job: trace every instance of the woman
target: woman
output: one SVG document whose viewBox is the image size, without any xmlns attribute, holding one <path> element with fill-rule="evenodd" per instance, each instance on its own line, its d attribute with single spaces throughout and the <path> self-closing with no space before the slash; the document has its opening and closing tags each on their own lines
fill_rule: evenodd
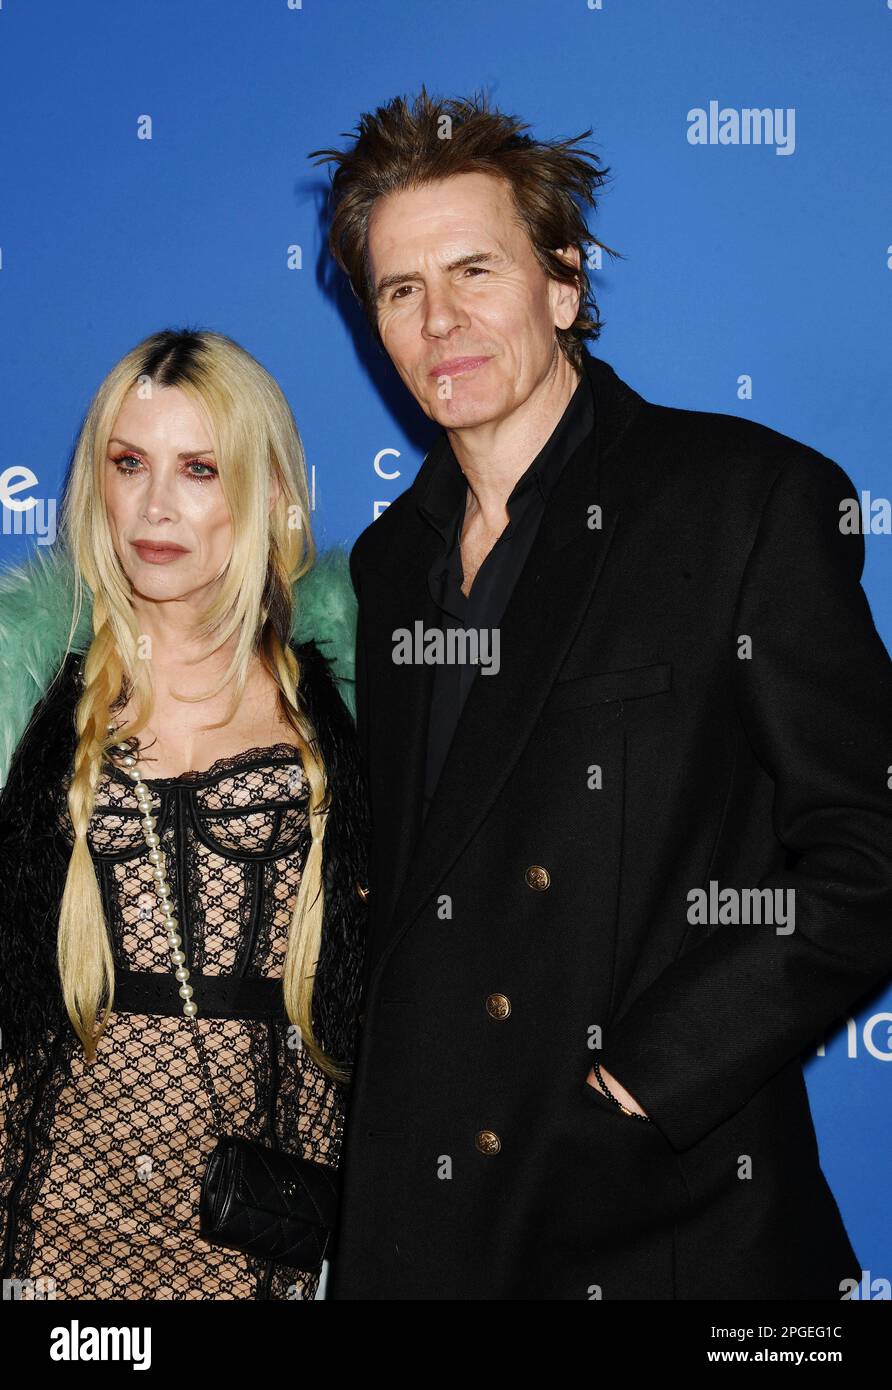
<svg viewBox="0 0 892 1390">
<path fill-rule="evenodd" d="M 103 381 L 82 428 L 64 496 L 60 554 L 4 576 L 0 598 L 0 745 L 12 761 L 0 799 L 0 1007 L 4 1069 L 2 1277 L 25 1281 L 24 1294 L 87 1299 L 313 1299 L 320 1275 L 311 1258 L 288 1263 L 265 1229 L 247 1249 L 200 1230 L 200 1193 L 209 1158 L 223 1135 L 239 1135 L 250 1155 L 306 1162 L 334 1189 L 356 1033 L 365 909 L 366 806 L 352 719 L 336 682 L 350 682 L 355 605 L 342 551 L 315 567 L 303 451 L 287 401 L 269 374 L 235 342 L 212 332 L 165 331 L 140 342 Z"/>
</svg>

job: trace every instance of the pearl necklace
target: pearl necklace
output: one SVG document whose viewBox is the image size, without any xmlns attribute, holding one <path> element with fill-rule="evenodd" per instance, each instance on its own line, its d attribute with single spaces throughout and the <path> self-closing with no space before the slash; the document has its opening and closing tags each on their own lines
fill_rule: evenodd
<svg viewBox="0 0 892 1390">
<path fill-rule="evenodd" d="M 142 815 L 141 824 L 149 851 L 148 855 L 164 915 L 170 959 L 175 968 L 174 973 L 179 985 L 179 994 L 184 1001 L 183 1012 L 187 1018 L 196 1018 L 199 1009 L 193 998 L 193 988 L 188 983 L 190 973 L 186 965 L 186 958 L 181 949 L 182 939 L 177 929 L 179 924 L 174 912 L 159 837 L 154 833 L 157 822 L 152 813 L 151 794 L 139 771 L 137 760 L 131 749 L 133 739 L 126 743 L 117 744 L 116 749 L 124 754 L 120 761 L 133 781 L 135 793 Z M 108 725 L 108 733 L 115 733 L 115 725 Z"/>
</svg>

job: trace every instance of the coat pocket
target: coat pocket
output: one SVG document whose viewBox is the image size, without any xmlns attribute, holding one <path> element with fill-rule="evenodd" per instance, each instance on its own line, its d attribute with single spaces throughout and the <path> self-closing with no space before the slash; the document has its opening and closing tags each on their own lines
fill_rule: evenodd
<svg viewBox="0 0 892 1390">
<path fill-rule="evenodd" d="M 553 1097 L 537 1131 L 535 1147 L 527 1162 L 526 1183 L 510 1206 L 510 1284 L 512 1297 L 583 1300 L 672 1299 L 676 1296 L 674 1270 L 676 1226 L 687 1210 L 687 1195 L 674 1151 L 655 1125 L 626 1116 L 592 1090 L 583 1075 Z"/>
<path fill-rule="evenodd" d="M 667 691 L 671 688 L 672 663 L 659 663 L 637 668 L 575 676 L 557 680 L 545 704 L 545 711 L 552 711 L 641 698 Z"/>
</svg>

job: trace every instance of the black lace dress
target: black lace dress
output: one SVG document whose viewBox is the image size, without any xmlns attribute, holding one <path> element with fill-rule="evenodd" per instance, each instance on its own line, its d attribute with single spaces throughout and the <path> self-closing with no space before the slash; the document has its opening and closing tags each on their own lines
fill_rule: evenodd
<svg viewBox="0 0 892 1390">
<path fill-rule="evenodd" d="M 15 1269 L 41 1295 L 67 1299 L 313 1299 L 319 1277 L 208 1244 L 197 1232 L 200 1181 L 217 1136 L 213 1110 L 167 953 L 164 928 L 132 782 L 121 768 L 105 765 L 88 836 L 112 936 L 117 982 L 115 1009 L 91 1066 L 73 1039 L 35 1107 L 28 1140 L 32 1150 L 17 1199 Z M 308 788 L 296 747 L 284 743 L 218 760 L 206 771 L 156 779 L 146 776 L 188 967 L 200 977 L 228 977 L 244 999 L 279 997 L 287 934 L 309 843 Z M 310 1060 L 285 1014 L 246 1008 L 247 1016 L 213 1016 L 212 981 L 194 989 L 210 1075 L 228 1132 L 243 1134 L 329 1164 L 339 1163 L 344 1119 L 340 1088 Z M 71 841 L 64 781 L 59 801 L 59 826 Z M 236 997 L 229 983 L 220 997 Z"/>
</svg>

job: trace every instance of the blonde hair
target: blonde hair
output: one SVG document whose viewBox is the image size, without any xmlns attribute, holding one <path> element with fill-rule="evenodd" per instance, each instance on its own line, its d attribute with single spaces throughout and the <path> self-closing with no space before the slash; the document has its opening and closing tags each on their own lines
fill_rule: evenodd
<svg viewBox="0 0 892 1390">
<path fill-rule="evenodd" d="M 112 746 L 138 734 L 147 725 L 155 702 L 149 664 L 139 653 L 140 640 L 127 577 L 115 551 L 105 504 L 106 455 L 115 421 L 128 391 L 176 386 L 211 418 L 220 483 L 233 520 L 231 554 L 194 636 L 214 639 L 214 651 L 234 636 L 234 652 L 228 668 L 211 692 L 183 700 L 203 700 L 234 681 L 232 705 L 215 728 L 228 723 L 244 690 L 253 653 L 277 683 L 281 710 L 294 730 L 309 789 L 310 844 L 289 929 L 282 981 L 286 1011 L 313 1060 L 335 1079 L 346 1081 L 350 1074 L 325 1054 L 312 1029 L 313 977 L 320 950 L 324 907 L 322 846 L 329 806 L 327 781 L 315 731 L 299 696 L 300 665 L 291 647 L 293 584 L 313 567 L 316 553 L 310 526 L 310 504 L 303 447 L 289 405 L 274 379 L 250 354 L 226 336 L 205 330 L 167 330 L 149 336 L 119 361 L 98 388 L 79 435 L 63 502 L 62 537 L 74 565 L 74 632 L 87 586 L 92 593 L 92 639 L 85 656 L 83 689 L 76 707 L 77 742 L 67 800 L 75 838 L 61 903 L 57 956 L 65 1007 L 90 1062 L 113 1009 L 115 978 L 110 938 L 87 836 L 104 758 Z M 138 716 L 110 736 L 110 713 L 127 684 Z M 272 475 L 279 483 L 279 495 L 270 510 Z"/>
</svg>

